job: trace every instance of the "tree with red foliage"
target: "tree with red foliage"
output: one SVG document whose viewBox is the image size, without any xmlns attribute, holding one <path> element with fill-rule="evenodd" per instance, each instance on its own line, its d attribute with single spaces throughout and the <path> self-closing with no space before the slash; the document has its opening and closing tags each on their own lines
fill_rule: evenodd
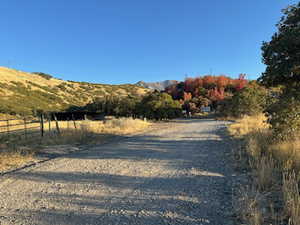
<svg viewBox="0 0 300 225">
<path fill-rule="evenodd" d="M 170 94 L 174 99 L 181 100 L 181 104 L 183 105 L 183 108 L 189 109 L 194 107 L 194 103 L 198 107 L 203 104 L 198 100 L 202 98 L 207 102 L 205 99 L 208 99 L 209 103 L 212 107 L 216 107 L 219 102 L 223 100 L 226 96 L 230 96 L 246 87 L 248 82 L 245 78 L 245 74 L 240 74 L 239 79 L 233 79 L 229 77 L 223 75 L 219 76 L 215 76 L 207 75 L 203 77 L 188 78 L 183 82 L 178 83 L 167 88 L 166 87 L 166 92 Z"/>
<path fill-rule="evenodd" d="M 222 75 L 216 78 L 216 84 L 218 88 L 225 88 L 229 83 L 230 78 L 227 77 L 223 75 Z"/>
<path fill-rule="evenodd" d="M 193 87 L 194 87 L 193 89 L 192 96 L 195 97 L 199 97 L 201 95 L 205 95 L 203 94 L 204 92 L 200 90 L 204 90 L 203 89 L 205 90 L 205 88 L 203 88 L 203 81 L 201 77 L 198 77 L 194 79 L 193 82 L 194 82 Z"/>
<path fill-rule="evenodd" d="M 190 92 L 186 93 L 188 92 L 184 92 L 184 97 L 183 95 L 184 98 L 183 99 L 184 101 L 188 101 L 192 99 L 192 94 Z"/>
<path fill-rule="evenodd" d="M 195 86 L 195 82 L 193 81 L 196 81 L 192 78 L 187 78 L 186 80 L 185 78 L 184 85 L 184 91 L 187 92 L 193 93 L 194 91 Z"/>
<path fill-rule="evenodd" d="M 194 79 L 195 87 L 199 88 L 202 87 L 203 87 L 203 81 L 201 77 L 197 77 Z"/>
<path fill-rule="evenodd" d="M 178 91 L 177 84 L 172 84 L 174 85 L 171 85 L 167 87 L 166 86 L 165 92 L 172 96 L 173 99 L 178 99 L 179 95 L 178 97 Z"/>
<path fill-rule="evenodd" d="M 217 87 L 208 91 L 208 97 L 209 97 L 211 101 L 219 101 L 224 99 L 225 97 L 225 95 L 224 88 L 222 88 L 218 89 Z"/>
<path fill-rule="evenodd" d="M 211 89 L 215 87 L 216 87 L 216 81 L 215 77 L 210 75 L 207 75 L 202 78 L 203 82 L 203 87 L 207 89 Z"/>
<path fill-rule="evenodd" d="M 246 75 L 247 74 L 240 74 L 238 79 L 236 80 L 235 81 L 235 87 L 237 91 L 241 90 L 242 89 L 247 85 L 248 81 L 245 79 Z"/>
</svg>

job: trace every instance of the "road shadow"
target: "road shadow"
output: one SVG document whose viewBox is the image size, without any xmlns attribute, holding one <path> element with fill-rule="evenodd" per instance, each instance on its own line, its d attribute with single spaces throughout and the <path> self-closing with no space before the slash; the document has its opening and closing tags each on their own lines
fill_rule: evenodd
<svg viewBox="0 0 300 225">
<path fill-rule="evenodd" d="M 63 157 L 72 160 L 85 160 L 96 161 L 100 163 L 106 161 L 125 160 L 133 164 L 141 162 L 160 162 L 166 171 L 176 171 L 167 175 L 163 173 L 146 176 L 119 174 L 98 171 L 94 172 L 86 171 L 66 171 L 68 172 L 35 170 L 29 171 L 18 171 L 10 176 L 16 179 L 42 184 L 50 184 L 50 191 L 46 192 L 35 191 L 31 193 L 34 199 L 42 200 L 51 203 L 52 208 L 22 209 L 13 215 L 17 221 L 33 220 L 45 225 L 56 224 L 138 224 L 224 224 L 224 211 L 231 211 L 231 168 L 228 164 L 228 155 L 231 150 L 231 143 L 226 136 L 224 123 L 218 122 L 218 126 L 197 131 L 185 130 L 181 136 L 177 137 L 175 132 L 166 133 L 163 137 L 159 134 L 153 134 L 146 136 L 142 135 L 124 138 L 117 143 L 95 146 L 85 151 L 69 154 Z M 183 120 L 187 123 L 210 123 L 212 119 L 198 120 Z M 74 193 L 64 193 L 64 189 L 71 189 L 79 188 L 83 191 L 74 191 Z"/>
</svg>

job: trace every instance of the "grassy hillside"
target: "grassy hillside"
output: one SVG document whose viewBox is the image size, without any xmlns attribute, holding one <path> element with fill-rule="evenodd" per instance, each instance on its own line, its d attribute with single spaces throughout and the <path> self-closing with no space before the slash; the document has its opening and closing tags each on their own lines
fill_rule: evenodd
<svg viewBox="0 0 300 225">
<path fill-rule="evenodd" d="M 90 102 L 95 98 L 104 96 L 113 95 L 123 97 L 130 95 L 135 96 L 142 96 L 150 90 L 130 84 L 118 85 L 95 84 L 91 83 L 83 82 L 66 81 L 58 79 L 42 74 L 32 73 L 28 73 L 3 67 L 0 67 L 0 113 L 27 115 L 34 114 L 37 110 L 50 111 L 57 111 L 64 110 L 72 106 L 83 106 Z"/>
</svg>

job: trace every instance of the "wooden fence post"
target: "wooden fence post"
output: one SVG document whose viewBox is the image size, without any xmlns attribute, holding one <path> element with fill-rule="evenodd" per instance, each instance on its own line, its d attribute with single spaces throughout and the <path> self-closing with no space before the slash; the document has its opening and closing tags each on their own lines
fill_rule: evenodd
<svg viewBox="0 0 300 225">
<path fill-rule="evenodd" d="M 50 114 L 48 119 L 49 131 L 49 136 L 51 133 L 51 118 Z"/>
<path fill-rule="evenodd" d="M 27 139 L 27 123 L 26 125 L 27 121 L 26 123 L 26 117 L 24 117 L 24 131 L 25 139 Z"/>
<path fill-rule="evenodd" d="M 60 135 L 60 133 L 61 135 L 59 126 L 56 115 L 54 113 L 55 124 L 56 122 L 56 127 L 58 135 Z"/>
<path fill-rule="evenodd" d="M 44 116 L 42 113 L 40 116 L 40 125 L 41 137 L 44 137 Z"/>
<path fill-rule="evenodd" d="M 72 118 L 75 130 L 77 129 L 76 122 L 75 121 L 74 114 L 72 114 Z"/>
<path fill-rule="evenodd" d="M 9 120 L 8 118 L 6 121 L 7 129 L 8 138 L 10 135 L 10 130 L 9 125 L 10 127 Z"/>
</svg>

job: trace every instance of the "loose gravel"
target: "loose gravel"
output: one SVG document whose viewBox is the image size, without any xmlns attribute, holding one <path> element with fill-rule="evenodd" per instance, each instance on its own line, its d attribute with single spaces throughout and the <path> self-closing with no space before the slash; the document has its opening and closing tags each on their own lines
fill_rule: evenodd
<svg viewBox="0 0 300 225">
<path fill-rule="evenodd" d="M 106 225 L 129 224 L 150 225 L 170 224 L 199 225 L 203 224 L 222 225 L 233 225 L 231 193 L 234 175 L 230 160 L 231 148 L 231 143 L 224 134 L 225 122 L 206 119 L 180 120 L 165 124 L 158 124 L 158 128 L 144 134 L 121 139 L 117 142 L 91 147 L 84 151 L 73 153 L 41 163 L 37 165 L 2 176 L 0 182 L 0 225 L 92 225 L 101 224 Z"/>
</svg>

